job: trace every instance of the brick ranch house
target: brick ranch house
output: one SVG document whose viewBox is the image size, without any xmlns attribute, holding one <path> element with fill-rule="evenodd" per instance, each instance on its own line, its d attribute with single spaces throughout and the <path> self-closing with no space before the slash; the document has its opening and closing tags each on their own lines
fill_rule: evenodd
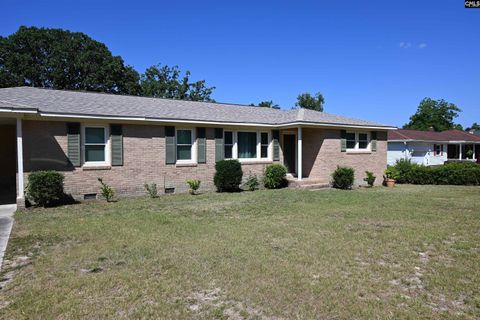
<svg viewBox="0 0 480 320">
<path fill-rule="evenodd" d="M 38 170 L 57 170 L 65 175 L 65 191 L 78 199 L 96 197 L 99 192 L 98 176 L 114 187 L 120 195 L 145 194 L 144 183 L 156 183 L 160 192 L 180 192 L 186 189 L 185 180 L 200 179 L 204 190 L 213 189 L 214 162 L 223 159 L 239 159 L 245 175 L 254 174 L 261 176 L 266 166 L 272 163 L 282 163 L 287 166 L 291 179 L 297 179 L 296 183 L 328 183 L 337 165 L 350 166 L 356 170 L 357 181 L 361 182 L 366 169 L 381 177 L 387 164 L 387 131 L 394 127 L 303 109 L 283 110 L 227 104 L 189 101 L 43 89 L 28 87 L 0 88 L 0 176 L 3 201 L 16 201 L 21 206 L 24 202 L 24 190 L 29 173 Z"/>
</svg>

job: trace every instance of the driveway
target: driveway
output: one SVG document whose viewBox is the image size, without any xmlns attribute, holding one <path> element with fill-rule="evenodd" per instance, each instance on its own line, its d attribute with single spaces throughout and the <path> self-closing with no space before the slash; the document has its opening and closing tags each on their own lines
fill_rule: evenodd
<svg viewBox="0 0 480 320">
<path fill-rule="evenodd" d="M 7 245 L 10 234 L 13 224 L 13 214 L 16 209 L 16 204 L 10 205 L 0 205 L 0 270 L 2 265 L 4 255 Z"/>
</svg>

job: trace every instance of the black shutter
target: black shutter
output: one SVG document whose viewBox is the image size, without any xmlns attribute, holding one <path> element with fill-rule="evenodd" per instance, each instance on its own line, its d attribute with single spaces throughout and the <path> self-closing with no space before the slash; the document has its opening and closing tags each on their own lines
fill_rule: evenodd
<svg viewBox="0 0 480 320">
<path fill-rule="evenodd" d="M 341 152 L 346 152 L 347 147 L 346 138 L 346 130 L 341 130 L 341 141 L 340 139 L 341 145 Z"/>
<path fill-rule="evenodd" d="M 377 150 L 377 133 L 376 131 L 372 131 L 371 134 L 371 150 L 372 152 L 376 152 Z"/>
<path fill-rule="evenodd" d="M 216 162 L 220 161 L 224 159 L 224 148 L 223 129 L 221 128 L 215 128 L 215 160 Z"/>
<path fill-rule="evenodd" d="M 279 130 L 274 130 L 272 131 L 273 145 L 273 160 L 275 161 L 279 161 L 280 159 L 280 152 L 279 139 L 280 133 L 279 135 Z"/>
</svg>

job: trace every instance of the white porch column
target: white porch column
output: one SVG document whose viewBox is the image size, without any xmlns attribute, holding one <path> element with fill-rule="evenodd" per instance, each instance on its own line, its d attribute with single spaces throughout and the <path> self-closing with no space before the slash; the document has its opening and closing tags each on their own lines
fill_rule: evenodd
<svg viewBox="0 0 480 320">
<path fill-rule="evenodd" d="M 24 199 L 24 180 L 23 157 L 23 144 L 22 123 L 22 119 L 18 118 L 17 117 L 16 126 L 17 148 L 17 162 L 18 184 L 18 189 L 17 200 L 20 199 Z"/>
<path fill-rule="evenodd" d="M 459 160 L 462 160 L 462 144 L 459 144 Z"/>
<path fill-rule="evenodd" d="M 300 127 L 298 127 L 297 140 L 297 155 L 298 159 L 297 168 L 297 177 L 298 181 L 301 181 L 302 179 L 302 128 Z"/>
</svg>

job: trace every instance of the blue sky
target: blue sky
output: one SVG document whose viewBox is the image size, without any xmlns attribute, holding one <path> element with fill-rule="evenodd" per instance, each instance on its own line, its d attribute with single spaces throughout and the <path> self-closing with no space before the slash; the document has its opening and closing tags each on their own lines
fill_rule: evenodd
<svg viewBox="0 0 480 320">
<path fill-rule="evenodd" d="M 480 28 L 480 9 L 465 9 L 463 0 L 369 1 L 224 1 L 47 1 L 2 0 L 1 5 L 0 35 L 6 36 L 16 31 L 20 25 L 61 28 L 84 32 L 107 45 L 115 55 L 121 55 L 127 63 L 142 73 L 148 66 L 159 63 L 179 66 L 183 70 L 191 70 L 193 80 L 206 79 L 208 85 L 217 86 L 213 96 L 217 101 L 249 104 L 270 99 L 284 108 L 291 108 L 300 92 L 322 92 L 326 101 L 324 111 L 401 126 L 414 112 L 423 97 L 443 98 L 458 105 L 463 111 L 457 121 L 466 127 L 480 120 L 480 44 L 478 32 Z"/>
</svg>

